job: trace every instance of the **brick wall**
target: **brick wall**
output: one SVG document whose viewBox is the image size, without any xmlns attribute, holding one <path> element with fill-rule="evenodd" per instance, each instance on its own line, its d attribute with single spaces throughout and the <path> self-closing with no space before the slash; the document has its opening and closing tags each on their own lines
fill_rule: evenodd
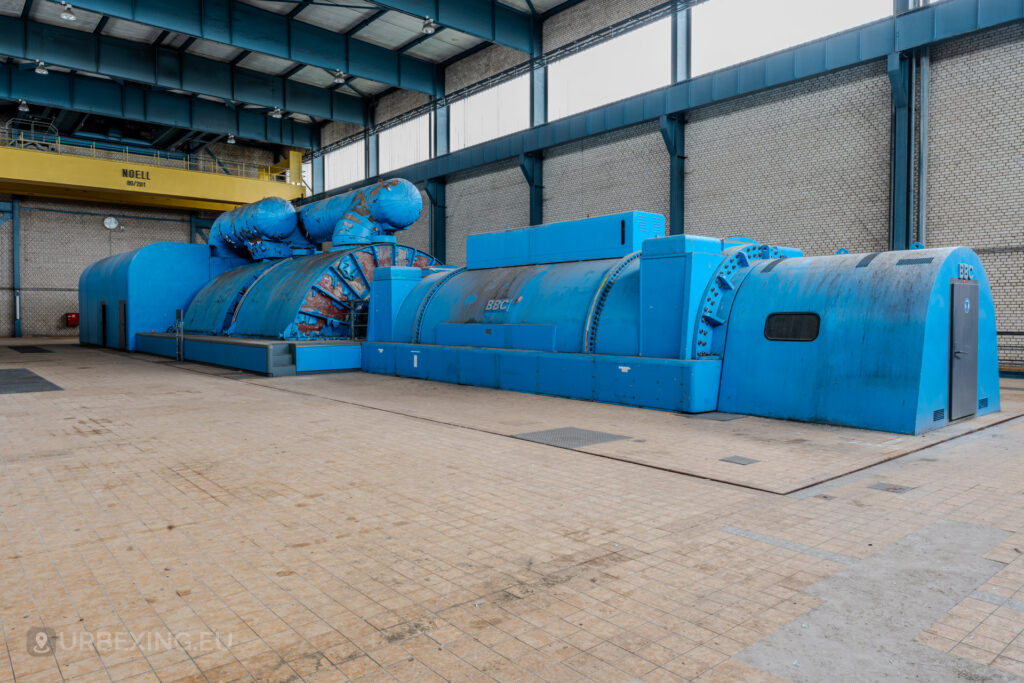
<svg viewBox="0 0 1024 683">
<path fill-rule="evenodd" d="M 631 210 L 653 211 L 669 217 L 669 157 L 656 121 L 643 124 L 560 146 L 546 152 L 544 164 L 544 221 L 549 222 L 577 219 Z"/>
<path fill-rule="evenodd" d="M 543 28 L 543 50 L 546 52 L 593 33 L 619 21 L 629 18 L 663 3 L 663 0 L 617 0 L 613 3 L 606 0 L 587 0 L 554 15 L 545 21 Z"/>
<path fill-rule="evenodd" d="M 853 252 L 876 251 L 888 247 L 890 112 L 890 89 L 883 63 L 875 63 L 692 112 L 686 128 L 685 228 L 688 233 L 716 236 L 746 235 L 759 240 L 801 248 L 809 255 L 831 254 L 842 246 Z"/>
<path fill-rule="evenodd" d="M 189 236 L 189 219 L 187 213 L 144 208 L 97 205 L 37 199 L 22 199 L 20 216 L 21 225 L 22 333 L 26 336 L 59 335 L 77 336 L 77 329 L 65 327 L 63 314 L 78 310 L 77 290 L 79 277 L 86 266 L 102 258 L 160 241 L 188 242 Z M 0 226 L 0 335 L 7 336 L 13 334 L 12 262 L 10 249 L 11 225 L 9 221 Z M 115 216 L 124 227 L 124 231 L 107 231 L 102 224 L 104 216 Z"/>
<path fill-rule="evenodd" d="M 967 245 L 978 251 L 993 287 L 998 330 L 1024 332 L 1024 278 L 1019 267 L 1024 251 L 1024 135 L 1021 94 L 1024 90 L 1024 26 L 1018 24 L 938 46 L 931 53 L 928 178 L 927 183 L 927 246 Z M 1002 336 L 1000 340 L 1000 362 L 1024 366 L 1024 337 Z"/>
<path fill-rule="evenodd" d="M 465 266 L 465 239 L 467 235 L 498 230 L 508 227 L 521 227 L 529 224 L 529 194 L 528 187 L 516 161 L 507 161 L 488 166 L 476 171 L 455 175 L 450 178 L 446 190 L 446 262 L 452 265 Z"/>
<path fill-rule="evenodd" d="M 450 93 L 519 64 L 529 59 L 529 54 L 499 45 L 492 45 L 480 51 L 456 62 L 445 69 L 445 92 Z"/>
</svg>

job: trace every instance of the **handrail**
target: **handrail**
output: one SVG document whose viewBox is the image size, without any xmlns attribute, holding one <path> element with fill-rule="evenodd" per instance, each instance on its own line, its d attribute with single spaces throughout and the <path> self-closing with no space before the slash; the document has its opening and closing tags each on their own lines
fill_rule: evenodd
<svg viewBox="0 0 1024 683">
<path fill-rule="evenodd" d="M 93 158 L 154 165 L 198 172 L 258 179 L 301 185 L 303 179 L 289 180 L 287 171 L 275 171 L 267 166 L 242 162 L 225 161 L 209 156 L 167 153 L 160 150 L 148 150 L 127 146 L 119 146 L 107 143 L 88 142 L 47 134 L 27 134 L 23 131 L 0 131 L 0 147 L 10 147 L 69 156 L 85 156 Z"/>
</svg>

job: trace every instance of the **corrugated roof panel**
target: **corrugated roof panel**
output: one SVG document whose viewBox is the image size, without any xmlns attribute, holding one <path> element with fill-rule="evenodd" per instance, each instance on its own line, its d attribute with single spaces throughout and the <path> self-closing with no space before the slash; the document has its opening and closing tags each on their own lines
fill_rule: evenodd
<svg viewBox="0 0 1024 683">
<path fill-rule="evenodd" d="M 310 5 L 294 18 L 300 21 L 311 24 L 329 30 L 341 33 L 346 32 L 354 26 L 377 11 L 377 7 L 367 4 L 366 9 L 359 9 L 347 7 L 332 7 L 324 5 Z M 361 5 L 360 1 L 345 4 Z"/>
<path fill-rule="evenodd" d="M 294 67 L 297 62 L 260 53 L 252 53 L 239 63 L 239 66 L 274 75 L 280 75 Z"/>
<path fill-rule="evenodd" d="M 434 62 L 441 62 L 456 56 L 484 42 L 482 39 L 451 29 L 443 29 L 429 39 L 408 50 L 405 54 Z"/>
<path fill-rule="evenodd" d="M 374 21 L 362 30 L 354 35 L 360 39 L 390 49 L 394 49 L 421 35 L 421 28 L 425 19 L 396 12 L 389 12 Z"/>
<path fill-rule="evenodd" d="M 24 4 L 24 0 L 0 0 L 0 14 L 13 16 L 16 15 L 20 15 L 23 9 Z"/>
<path fill-rule="evenodd" d="M 260 0 L 239 0 L 244 4 L 260 8 L 279 14 L 287 14 L 295 7 L 297 3 L 289 2 L 271 2 Z"/>
<path fill-rule="evenodd" d="M 106 35 L 124 39 L 142 42 L 153 42 L 163 31 L 158 28 L 115 18 L 110 18 L 103 30 L 103 34 Z"/>
<path fill-rule="evenodd" d="M 245 51 L 240 48 L 210 41 L 202 39 L 196 39 L 187 50 L 188 53 L 197 55 L 220 61 L 230 61 Z"/>
<path fill-rule="evenodd" d="M 531 11 L 528 3 L 524 0 L 499 0 L 499 4 L 507 6 L 523 12 L 529 13 Z M 538 3 L 534 2 L 534 7 L 538 9 L 538 11 L 543 11 L 537 8 Z"/>
<path fill-rule="evenodd" d="M 63 9 L 59 2 L 43 1 L 36 0 L 32 5 L 29 15 L 30 19 L 43 23 L 62 26 L 81 31 L 92 31 L 102 18 L 101 14 L 86 11 L 75 8 L 74 13 L 76 17 L 76 21 L 68 21 L 59 17 Z"/>
<path fill-rule="evenodd" d="M 320 87 L 328 87 L 333 85 L 333 75 L 318 67 L 307 66 L 291 77 L 291 79 L 296 81 Z"/>
<path fill-rule="evenodd" d="M 172 33 L 165 39 L 163 45 L 166 47 L 179 48 L 190 38 L 187 35 L 179 33 Z"/>
<path fill-rule="evenodd" d="M 374 95 L 389 89 L 392 86 L 374 81 L 358 78 L 350 79 L 349 83 L 360 93 L 367 95 Z M 344 87 L 343 91 L 348 91 Z"/>
</svg>

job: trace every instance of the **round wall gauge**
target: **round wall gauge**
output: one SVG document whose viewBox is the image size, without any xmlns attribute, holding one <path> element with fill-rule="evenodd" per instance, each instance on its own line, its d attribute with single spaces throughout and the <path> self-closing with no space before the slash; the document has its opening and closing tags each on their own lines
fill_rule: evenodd
<svg viewBox="0 0 1024 683">
<path fill-rule="evenodd" d="M 106 229 L 110 230 L 114 230 L 120 227 L 119 221 L 113 216 L 109 216 L 103 219 L 103 224 Z"/>
</svg>

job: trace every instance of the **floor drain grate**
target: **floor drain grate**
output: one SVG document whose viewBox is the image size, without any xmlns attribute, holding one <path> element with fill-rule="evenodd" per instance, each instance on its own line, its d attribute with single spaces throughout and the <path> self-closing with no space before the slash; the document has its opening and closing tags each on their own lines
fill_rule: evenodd
<svg viewBox="0 0 1024 683">
<path fill-rule="evenodd" d="M 625 440 L 632 437 L 572 427 L 559 428 L 513 435 L 517 438 L 559 447 L 573 449 L 613 441 Z"/>
<path fill-rule="evenodd" d="M 29 345 L 13 345 L 8 347 L 9 348 L 17 352 L 26 354 L 31 353 L 52 353 L 52 351 L 39 346 Z"/>
<path fill-rule="evenodd" d="M 709 412 L 707 413 L 700 413 L 692 416 L 697 418 L 716 421 L 730 421 L 745 418 L 745 415 L 716 412 Z"/>
<path fill-rule="evenodd" d="M 61 391 L 62 388 L 46 380 L 30 370 L 18 368 L 16 369 L 0 369 L 0 394 L 29 393 L 49 391 Z"/>
<path fill-rule="evenodd" d="M 725 462 L 732 463 L 740 465 L 749 465 L 754 463 L 761 462 L 759 460 L 745 457 L 741 456 L 730 456 L 725 458 L 721 458 L 720 461 Z"/>
<path fill-rule="evenodd" d="M 877 482 L 867 487 L 869 488 L 894 493 L 901 494 L 911 490 L 916 487 L 911 487 L 900 485 L 881 482 Z"/>
</svg>

